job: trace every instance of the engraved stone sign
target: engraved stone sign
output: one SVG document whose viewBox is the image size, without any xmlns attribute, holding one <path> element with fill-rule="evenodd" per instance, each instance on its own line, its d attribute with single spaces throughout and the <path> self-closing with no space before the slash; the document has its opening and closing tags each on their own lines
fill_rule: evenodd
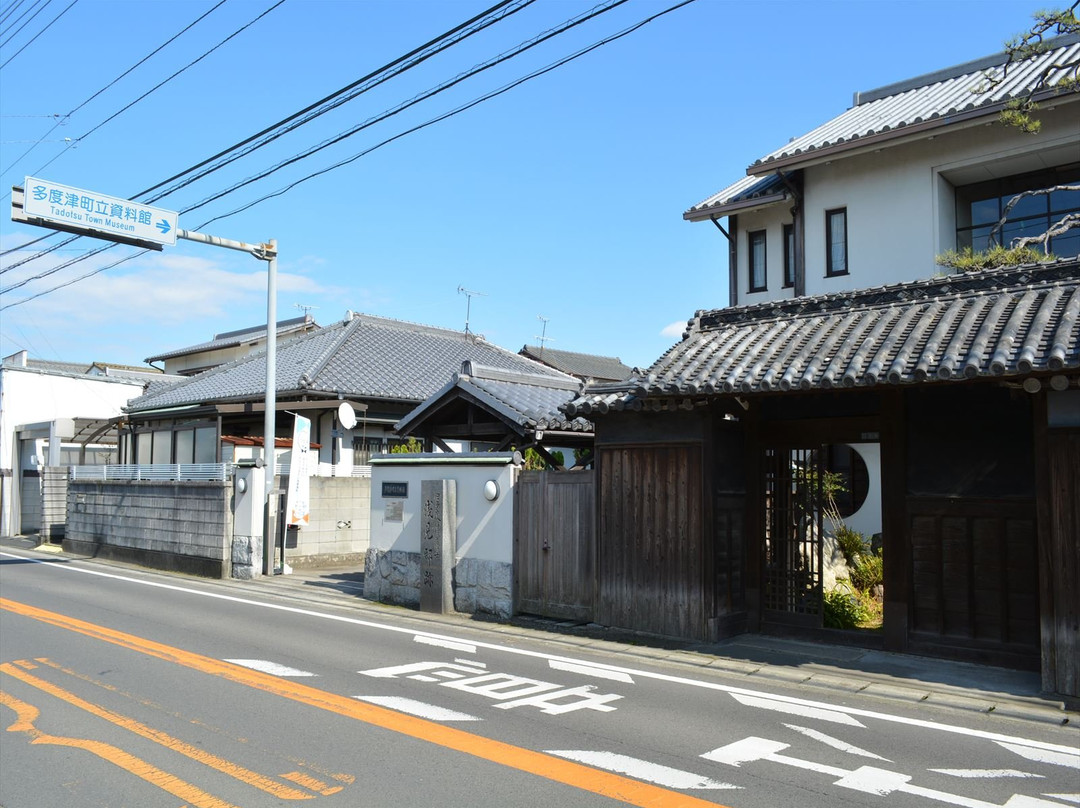
<svg viewBox="0 0 1080 808">
<path fill-rule="evenodd" d="M 421 509 L 420 540 L 421 558 L 420 611 L 439 613 L 453 613 L 452 572 L 456 542 L 456 480 L 422 480 L 421 485 Z"/>
</svg>

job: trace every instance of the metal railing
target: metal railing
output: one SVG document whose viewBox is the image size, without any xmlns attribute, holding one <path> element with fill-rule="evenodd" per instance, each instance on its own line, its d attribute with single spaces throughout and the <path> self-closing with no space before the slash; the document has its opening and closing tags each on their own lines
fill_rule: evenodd
<svg viewBox="0 0 1080 808">
<path fill-rule="evenodd" d="M 150 464 L 75 466 L 70 467 L 70 481 L 82 480 L 173 481 L 226 481 L 231 471 L 231 464 L 213 463 L 211 464 Z"/>
</svg>

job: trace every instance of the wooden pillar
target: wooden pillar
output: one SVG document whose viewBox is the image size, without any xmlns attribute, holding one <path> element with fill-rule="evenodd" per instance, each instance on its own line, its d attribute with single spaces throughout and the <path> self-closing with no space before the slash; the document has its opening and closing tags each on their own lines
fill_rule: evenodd
<svg viewBox="0 0 1080 808">
<path fill-rule="evenodd" d="M 906 454 L 907 426 L 905 419 L 904 390 L 883 391 L 880 428 L 884 580 L 883 629 L 885 650 L 903 652 L 907 650 L 910 621 L 912 588 L 911 582 L 912 550 L 908 532 Z"/>
</svg>

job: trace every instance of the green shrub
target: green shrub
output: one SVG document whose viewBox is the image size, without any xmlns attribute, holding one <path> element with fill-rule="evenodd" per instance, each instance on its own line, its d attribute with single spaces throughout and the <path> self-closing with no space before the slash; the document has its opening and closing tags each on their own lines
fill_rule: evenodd
<svg viewBox="0 0 1080 808">
<path fill-rule="evenodd" d="M 883 583 L 883 555 L 879 552 L 875 554 L 866 553 L 859 555 L 856 559 L 850 571 L 850 578 L 852 586 L 859 591 L 865 592 Z"/>
<path fill-rule="evenodd" d="M 423 453 L 423 445 L 421 441 L 414 437 L 409 437 L 405 443 L 391 446 L 390 451 L 391 454 L 402 454 Z"/>
<path fill-rule="evenodd" d="M 863 604 L 861 600 L 846 581 L 839 579 L 837 587 L 824 594 L 823 603 L 823 623 L 826 628 L 849 629 L 857 628 L 859 624 L 870 619 L 871 613 Z"/>
<path fill-rule="evenodd" d="M 861 533 L 852 529 L 845 524 L 839 524 L 834 531 L 834 538 L 846 561 L 850 565 L 855 564 L 857 560 L 869 550 L 869 543 Z"/>
</svg>

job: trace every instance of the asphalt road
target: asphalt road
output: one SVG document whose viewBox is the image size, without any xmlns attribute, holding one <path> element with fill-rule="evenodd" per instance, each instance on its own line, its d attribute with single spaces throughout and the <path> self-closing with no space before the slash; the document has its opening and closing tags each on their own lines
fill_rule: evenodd
<svg viewBox="0 0 1080 808">
<path fill-rule="evenodd" d="M 467 624 L 432 623 L 417 613 L 382 607 L 358 610 L 280 600 L 232 586 L 5 548 L 0 557 L 0 801 L 2 808 L 57 806 L 275 806 L 299 802 L 331 806 L 694 806 L 954 806 L 1027 808 L 1080 805 L 1079 729 L 928 707 L 910 707 L 842 691 L 832 697 L 782 684 L 754 690 L 729 673 L 642 660 L 639 666 L 591 646 L 575 653 L 528 633 L 492 635 Z"/>
</svg>

